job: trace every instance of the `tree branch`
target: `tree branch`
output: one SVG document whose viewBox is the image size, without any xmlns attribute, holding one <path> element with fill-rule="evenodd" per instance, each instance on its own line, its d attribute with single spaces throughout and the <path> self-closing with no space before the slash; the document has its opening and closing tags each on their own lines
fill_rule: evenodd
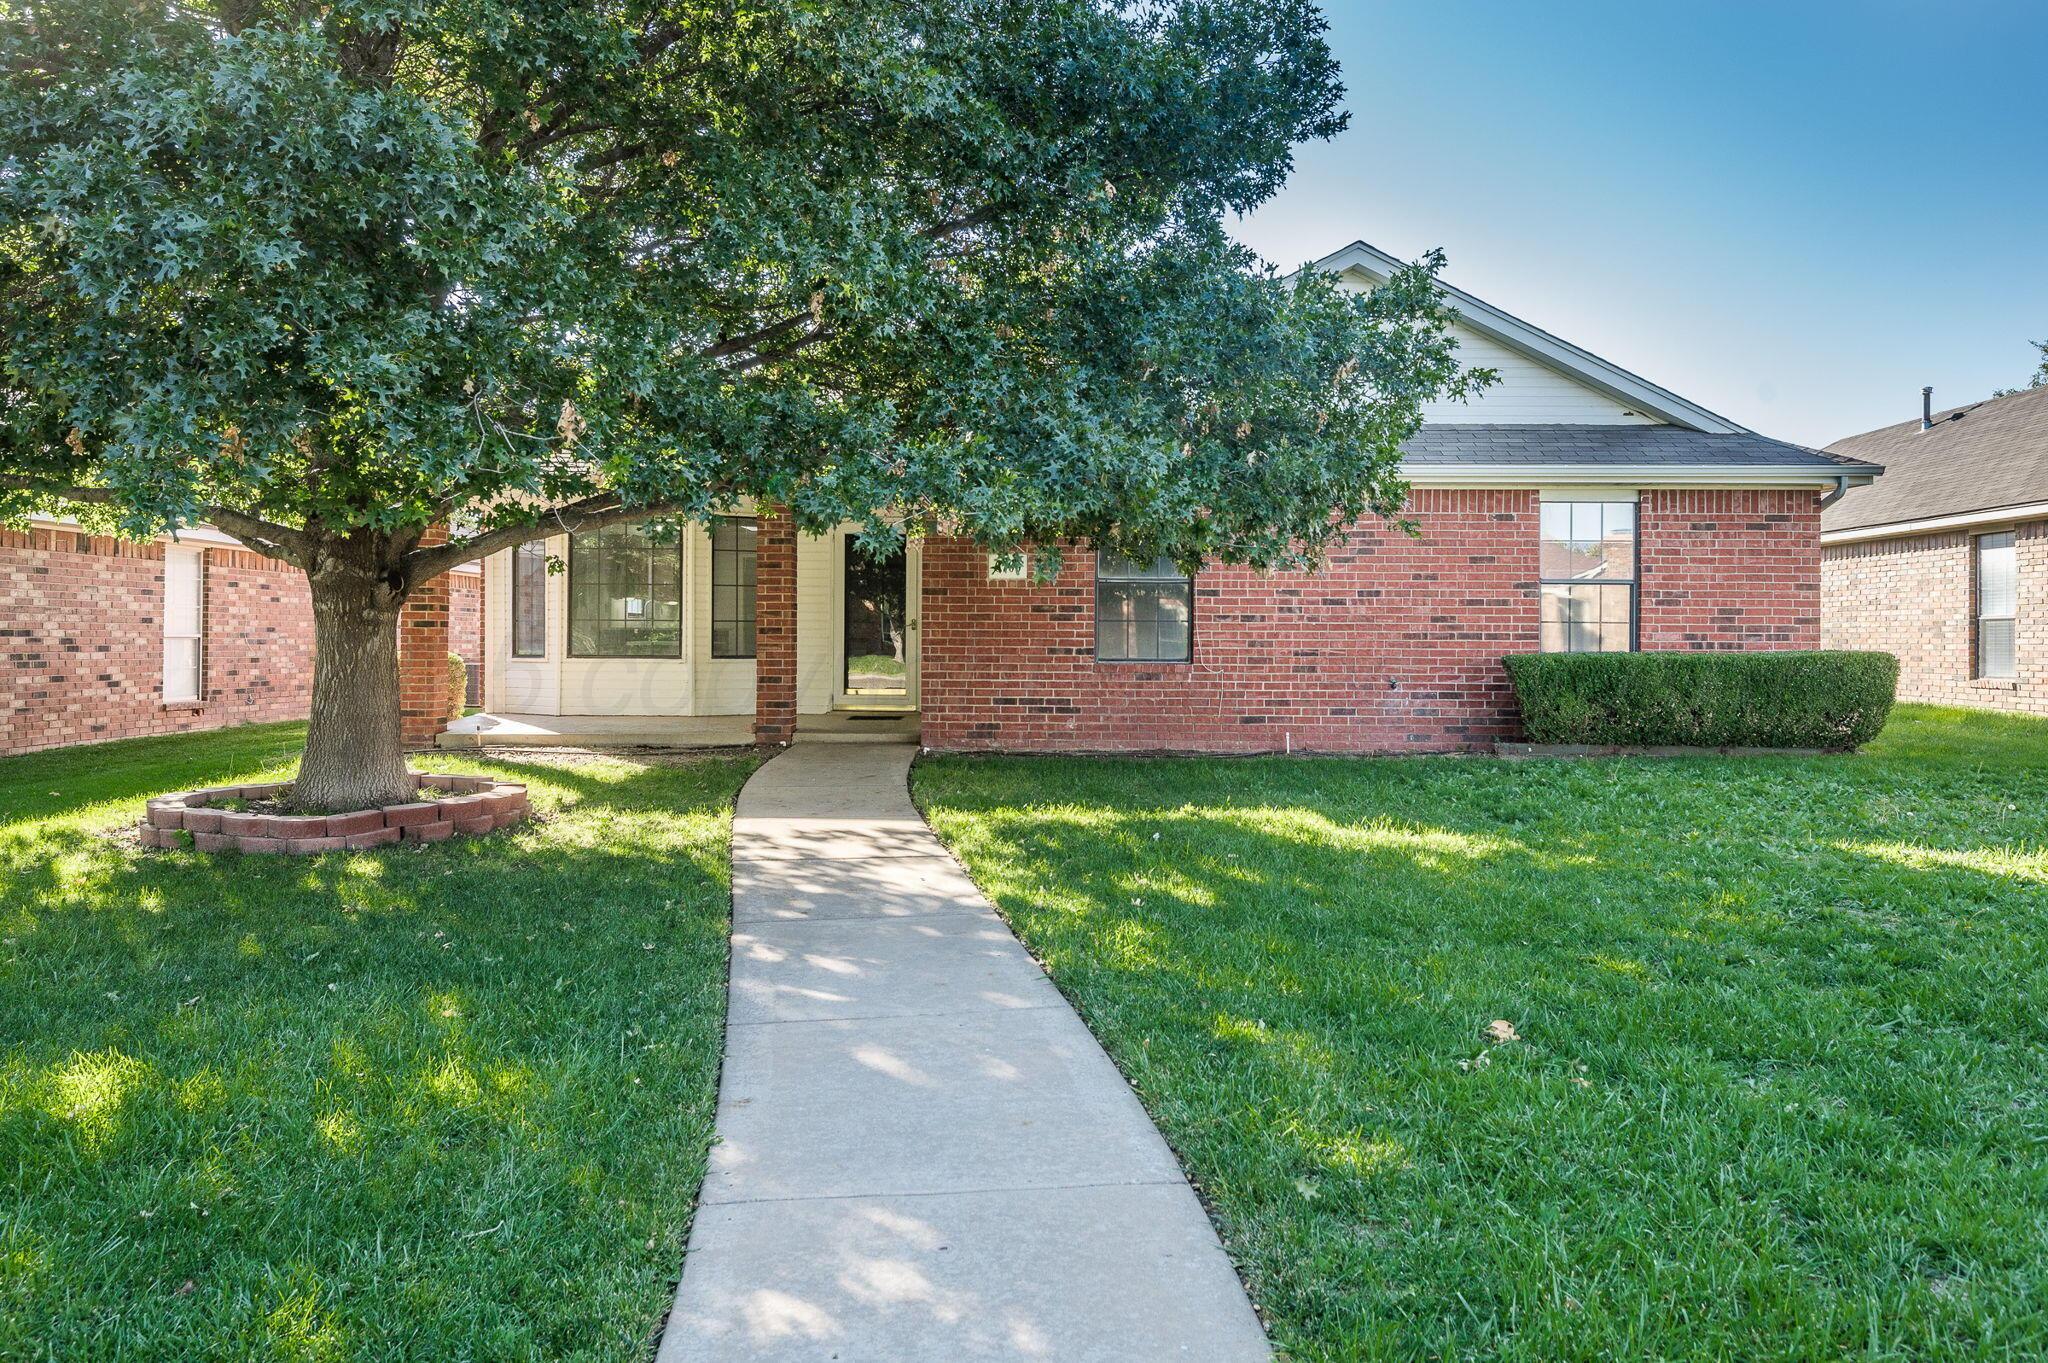
<svg viewBox="0 0 2048 1363">
<path fill-rule="evenodd" d="M 799 352 L 835 338 L 837 334 L 832 328 L 820 326 L 806 333 L 790 343 L 778 349 L 760 351 L 748 358 L 729 367 L 727 372 L 738 374 L 791 358 Z"/>
<path fill-rule="evenodd" d="M 111 489 L 76 486 L 50 485 L 31 479 L 13 476 L 0 476 L 0 490 L 26 492 L 49 497 L 57 500 L 106 505 L 112 504 L 114 499 Z"/>
<path fill-rule="evenodd" d="M 233 508 L 221 505 L 209 505 L 200 510 L 205 521 L 269 557 L 276 558 L 304 569 L 310 556 L 311 540 L 304 532 L 270 522 Z M 0 490 L 26 492 L 54 499 L 96 505 L 117 505 L 117 500 L 112 488 L 52 485 L 16 476 L 0 476 Z"/>
<path fill-rule="evenodd" d="M 206 521 L 266 556 L 284 561 L 303 570 L 309 569 L 314 541 L 305 532 L 278 525 L 229 507 L 214 505 L 202 509 Z"/>
<path fill-rule="evenodd" d="M 533 523 L 504 526 L 461 540 L 411 551 L 404 558 L 407 586 L 430 580 L 455 567 L 537 538 L 584 532 L 627 521 L 679 513 L 686 509 L 681 503 L 626 504 L 614 493 L 601 493 L 539 513 Z"/>
</svg>

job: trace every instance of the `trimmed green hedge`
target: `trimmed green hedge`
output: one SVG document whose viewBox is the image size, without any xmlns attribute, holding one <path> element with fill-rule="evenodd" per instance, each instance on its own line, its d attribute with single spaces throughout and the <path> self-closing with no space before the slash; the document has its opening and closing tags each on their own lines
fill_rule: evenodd
<svg viewBox="0 0 2048 1363">
<path fill-rule="evenodd" d="M 1881 652 L 1789 651 L 1781 652 L 1663 652 L 1512 655 L 1503 659 L 1520 703 L 1524 727 L 1532 742 L 1595 745 L 1801 748 L 1849 751 L 1880 732 L 1894 702 L 1898 673 L 1897 658 Z"/>
</svg>

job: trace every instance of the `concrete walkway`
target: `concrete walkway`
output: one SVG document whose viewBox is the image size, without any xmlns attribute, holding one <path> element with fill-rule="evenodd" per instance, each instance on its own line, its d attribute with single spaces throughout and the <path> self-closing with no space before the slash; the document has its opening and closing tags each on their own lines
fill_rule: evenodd
<svg viewBox="0 0 2048 1363">
<path fill-rule="evenodd" d="M 762 767 L 741 792 L 733 837 L 734 929 L 728 1032 L 714 1146 L 677 1298 L 657 1363 L 841 1360 L 845 1363 L 954 1363 L 958 1360 L 1266 1360 L 1267 1343 L 1232 1268 L 1172 1153 L 1099 1045 L 916 813 L 906 786 L 913 749 L 895 745 L 796 745 Z"/>
</svg>

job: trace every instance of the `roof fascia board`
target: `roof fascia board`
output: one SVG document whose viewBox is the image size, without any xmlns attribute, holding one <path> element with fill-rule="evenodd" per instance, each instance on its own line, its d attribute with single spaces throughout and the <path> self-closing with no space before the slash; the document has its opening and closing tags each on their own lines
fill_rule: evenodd
<svg viewBox="0 0 2048 1363">
<path fill-rule="evenodd" d="M 1645 465 L 1602 464 L 1598 465 L 1482 465 L 1404 464 L 1400 475 L 1413 486 L 1452 488 L 1573 486 L 1700 487 L 1807 487 L 1832 490 L 1846 476 L 1849 486 L 1862 486 L 1874 481 L 1874 473 L 1847 468 L 1836 471 L 1811 466 Z"/>
<path fill-rule="evenodd" d="M 2048 502 L 2037 502 L 1912 520 L 1897 521 L 1833 531 L 1824 531 L 1821 537 L 1823 545 L 1841 544 L 1893 538 L 1901 538 L 1950 530 L 2006 524 L 2048 518 Z"/>
<path fill-rule="evenodd" d="M 1746 428 L 1456 288 L 1439 282 L 1456 306 L 1462 323 L 1535 362 L 1568 374 L 1609 397 L 1672 424 L 1711 434 L 1749 433 Z M 1405 263 L 1359 240 L 1315 262 L 1309 267 L 1339 273 L 1353 269 L 1380 283 Z"/>
</svg>

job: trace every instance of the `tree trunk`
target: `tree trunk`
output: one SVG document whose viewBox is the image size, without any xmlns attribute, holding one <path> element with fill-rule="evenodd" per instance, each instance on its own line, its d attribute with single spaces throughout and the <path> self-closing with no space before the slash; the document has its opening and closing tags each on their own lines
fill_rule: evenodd
<svg viewBox="0 0 2048 1363">
<path fill-rule="evenodd" d="M 330 561 L 308 573 L 315 624 L 314 684 L 306 746 L 293 791 L 293 804 L 309 811 L 342 812 L 407 801 L 413 796 L 401 734 L 397 625 L 403 599 L 378 575 Z"/>
</svg>

